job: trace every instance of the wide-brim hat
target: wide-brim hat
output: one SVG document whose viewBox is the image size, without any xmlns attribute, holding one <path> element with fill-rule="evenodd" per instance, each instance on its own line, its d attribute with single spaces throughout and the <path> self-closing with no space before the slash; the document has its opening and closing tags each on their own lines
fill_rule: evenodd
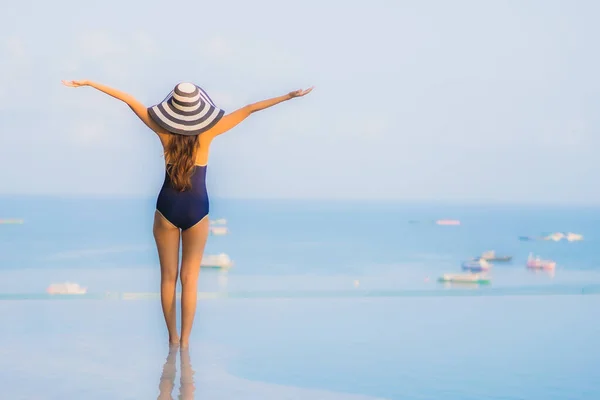
<svg viewBox="0 0 600 400">
<path fill-rule="evenodd" d="M 176 85 L 174 89 L 162 102 L 148 108 L 148 112 L 151 118 L 160 126 L 164 129 L 172 133 L 191 136 L 200 134 L 212 128 L 223 116 L 225 112 L 217 107 L 203 89 L 192 83 L 184 82 Z"/>
</svg>

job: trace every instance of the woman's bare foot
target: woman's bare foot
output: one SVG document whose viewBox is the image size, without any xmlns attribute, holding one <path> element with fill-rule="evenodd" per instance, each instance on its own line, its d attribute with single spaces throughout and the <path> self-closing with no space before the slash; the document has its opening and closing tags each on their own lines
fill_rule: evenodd
<svg viewBox="0 0 600 400">
<path fill-rule="evenodd" d="M 176 337 L 169 337 L 169 345 L 172 346 L 178 346 L 180 343 L 180 339 L 177 335 Z"/>
<path fill-rule="evenodd" d="M 185 350 L 189 348 L 189 341 L 187 340 L 181 340 L 180 345 L 181 347 L 180 348 Z"/>
</svg>

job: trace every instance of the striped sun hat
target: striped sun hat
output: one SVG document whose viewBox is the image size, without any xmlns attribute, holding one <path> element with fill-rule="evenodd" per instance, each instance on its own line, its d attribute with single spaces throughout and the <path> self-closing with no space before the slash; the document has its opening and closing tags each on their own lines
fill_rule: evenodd
<svg viewBox="0 0 600 400">
<path fill-rule="evenodd" d="M 171 93 L 160 103 L 148 108 L 149 116 L 159 125 L 166 130 L 172 133 L 184 135 L 197 135 L 202 133 L 213 127 L 224 116 L 224 111 L 216 107 L 206 92 L 198 86 L 192 83 L 185 82 L 177 84 Z"/>
</svg>

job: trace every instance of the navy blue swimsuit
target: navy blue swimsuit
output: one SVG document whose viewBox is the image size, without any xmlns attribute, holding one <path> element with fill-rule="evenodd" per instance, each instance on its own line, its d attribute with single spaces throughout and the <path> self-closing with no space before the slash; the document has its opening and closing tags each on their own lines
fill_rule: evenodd
<svg viewBox="0 0 600 400">
<path fill-rule="evenodd" d="M 156 209 L 160 213 L 172 224 L 176 227 L 185 230 L 191 228 L 207 216 L 209 212 L 209 201 L 205 183 L 206 173 L 206 165 L 202 166 L 196 164 L 191 180 L 192 188 L 182 192 L 174 188 L 167 168 L 163 185 L 157 199 Z"/>
</svg>

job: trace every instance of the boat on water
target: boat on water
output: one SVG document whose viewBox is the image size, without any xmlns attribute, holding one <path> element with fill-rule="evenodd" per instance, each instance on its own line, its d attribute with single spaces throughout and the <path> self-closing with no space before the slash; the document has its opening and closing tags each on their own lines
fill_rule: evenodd
<svg viewBox="0 0 600 400">
<path fill-rule="evenodd" d="M 522 241 L 533 241 L 538 239 L 538 238 L 531 236 L 519 236 L 519 240 Z"/>
<path fill-rule="evenodd" d="M 228 234 L 228 228 L 225 226 L 211 226 L 210 229 L 210 233 L 213 235 L 218 236 L 222 236 Z"/>
<path fill-rule="evenodd" d="M 227 220 L 223 218 L 219 218 L 221 219 L 210 220 L 210 224 L 213 225 L 225 225 L 227 222 Z"/>
<path fill-rule="evenodd" d="M 543 237 L 544 241 L 545 240 L 559 241 L 564 239 L 565 240 L 569 242 L 578 241 L 582 241 L 583 239 L 583 235 L 570 232 L 556 232 Z"/>
<path fill-rule="evenodd" d="M 233 262 L 227 254 L 222 253 L 215 255 L 205 255 L 201 262 L 201 268 L 229 268 L 233 266 Z"/>
<path fill-rule="evenodd" d="M 497 256 L 494 250 L 483 252 L 480 258 L 488 261 L 504 262 L 507 262 L 512 260 L 512 256 Z"/>
<path fill-rule="evenodd" d="M 557 263 L 551 260 L 546 260 L 542 259 L 538 256 L 534 257 L 532 253 L 530 253 L 526 264 L 527 268 L 536 269 L 551 270 L 555 269 L 556 264 Z"/>
<path fill-rule="evenodd" d="M 87 288 L 83 287 L 76 283 L 66 282 L 62 283 L 56 283 L 49 285 L 46 292 L 53 295 L 56 294 L 81 295 L 87 293 Z"/>
<path fill-rule="evenodd" d="M 439 219 L 441 220 L 437 220 L 434 222 L 438 225 L 447 226 L 454 226 L 459 225 L 461 224 L 460 220 L 448 219 Z"/>
<path fill-rule="evenodd" d="M 543 236 L 543 240 L 551 240 L 557 242 L 561 240 L 566 238 L 566 235 L 561 232 L 556 232 L 544 237 Z"/>
<path fill-rule="evenodd" d="M 487 271 L 491 268 L 491 264 L 486 260 L 482 258 L 477 258 L 479 259 L 468 260 L 470 261 L 464 261 L 461 265 L 463 270 L 467 270 L 475 272 Z"/>
<path fill-rule="evenodd" d="M 23 219 L 11 218 L 9 219 L 0 219 L 0 224 L 23 224 L 24 222 L 24 220 Z"/>
<path fill-rule="evenodd" d="M 519 240 L 523 241 L 536 240 L 551 241 L 558 242 L 564 240 L 569 241 L 567 242 L 582 241 L 583 239 L 583 235 L 570 232 L 553 232 L 555 233 L 543 234 L 539 237 L 527 236 L 519 236 Z"/>
<path fill-rule="evenodd" d="M 575 241 L 582 241 L 583 239 L 583 235 L 569 232 L 566 235 L 566 240 L 570 242 Z"/>
<path fill-rule="evenodd" d="M 468 274 L 444 274 L 439 278 L 439 282 L 463 283 L 482 284 L 488 284 L 492 281 L 483 274 L 475 273 L 470 273 L 472 274 L 466 273 Z"/>
</svg>

